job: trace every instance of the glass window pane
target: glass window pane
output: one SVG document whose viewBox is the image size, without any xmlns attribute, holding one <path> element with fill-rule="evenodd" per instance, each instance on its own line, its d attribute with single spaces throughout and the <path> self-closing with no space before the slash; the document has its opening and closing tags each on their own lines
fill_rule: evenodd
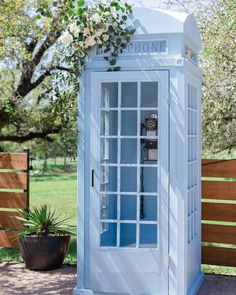
<svg viewBox="0 0 236 295">
<path fill-rule="evenodd" d="M 101 107 L 104 108 L 108 108 L 117 107 L 118 105 L 118 83 L 102 83 L 102 87 L 101 102 Z"/>
<path fill-rule="evenodd" d="M 136 224 L 131 224 L 121 223 L 120 226 L 120 247 L 135 247 L 136 245 Z"/>
<path fill-rule="evenodd" d="M 101 183 L 101 191 L 107 192 L 108 191 L 116 192 L 117 190 L 117 168 L 115 167 L 102 166 L 101 169 L 100 181 Z"/>
<path fill-rule="evenodd" d="M 137 218 L 137 210 L 136 212 L 137 204 L 137 198 L 136 196 L 126 195 L 122 195 L 121 198 L 121 214 L 120 219 L 123 220 L 136 220 Z"/>
<path fill-rule="evenodd" d="M 104 138 L 102 139 L 101 140 L 101 162 L 104 163 L 117 163 L 117 139 L 111 138 Z"/>
<path fill-rule="evenodd" d="M 106 136 L 113 135 L 117 135 L 118 125 L 118 112 L 116 111 L 102 111 L 101 114 L 101 135 L 108 135 Z"/>
<path fill-rule="evenodd" d="M 120 187 L 120 191 L 125 192 L 136 192 L 137 190 L 137 168 L 133 167 L 121 167 L 121 175 L 120 179 L 121 179 Z"/>
<path fill-rule="evenodd" d="M 118 196 L 114 195 L 101 194 L 100 199 L 100 218 L 103 219 L 117 219 L 117 197 Z"/>
<path fill-rule="evenodd" d="M 125 82 L 121 84 L 121 107 L 137 107 L 137 83 L 135 82 Z"/>
<path fill-rule="evenodd" d="M 130 135 L 137 136 L 137 112 L 135 111 L 122 111 L 121 114 L 121 135 Z"/>
<path fill-rule="evenodd" d="M 156 248 L 157 246 L 157 225 L 149 224 L 141 224 L 140 227 L 140 247 L 143 248 Z"/>
<path fill-rule="evenodd" d="M 157 192 L 157 168 L 153 167 L 141 167 L 140 176 L 140 191 L 143 192 Z"/>
<path fill-rule="evenodd" d="M 157 196 L 143 196 L 143 208 L 144 218 L 141 220 L 146 221 L 157 221 Z"/>
<path fill-rule="evenodd" d="M 101 233 L 100 240 L 100 246 L 116 246 L 117 240 L 117 224 L 115 223 L 101 223 L 100 228 L 100 235 Z"/>
<path fill-rule="evenodd" d="M 121 163 L 124 164 L 136 164 L 137 162 L 137 140 L 135 139 L 121 139 Z"/>
<path fill-rule="evenodd" d="M 141 107 L 157 107 L 158 103 L 158 82 L 142 82 L 141 85 Z"/>
</svg>

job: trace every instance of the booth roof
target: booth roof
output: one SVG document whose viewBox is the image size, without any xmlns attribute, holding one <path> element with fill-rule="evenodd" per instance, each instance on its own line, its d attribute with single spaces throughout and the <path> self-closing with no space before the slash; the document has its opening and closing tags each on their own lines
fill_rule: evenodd
<svg viewBox="0 0 236 295">
<path fill-rule="evenodd" d="M 200 35 L 197 23 L 195 17 L 191 14 L 180 12 L 166 10 L 162 10 L 153 8 L 148 8 L 134 7 L 132 16 L 130 18 L 130 24 L 136 28 L 136 34 L 139 35 L 150 34 L 154 35 L 159 34 L 176 34 L 184 33 L 194 44 L 199 50 L 200 46 Z"/>
</svg>

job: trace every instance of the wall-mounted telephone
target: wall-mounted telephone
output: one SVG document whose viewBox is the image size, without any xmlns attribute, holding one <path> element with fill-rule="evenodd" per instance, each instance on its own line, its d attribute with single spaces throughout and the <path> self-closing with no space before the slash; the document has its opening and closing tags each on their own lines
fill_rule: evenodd
<svg viewBox="0 0 236 295">
<path fill-rule="evenodd" d="M 144 136 L 148 138 L 142 138 L 141 143 L 141 164 L 146 162 L 144 161 L 157 161 L 157 138 L 156 138 L 158 130 L 158 121 L 157 114 L 153 113 L 151 113 L 145 118 L 145 122 L 141 124 L 141 136 Z M 145 217 L 145 212 L 144 195 L 141 194 L 140 199 L 140 219 L 144 219 Z M 141 184 L 140 191 L 144 193 L 144 167 L 141 167 L 140 184 Z"/>
<path fill-rule="evenodd" d="M 157 136 L 158 122 L 157 116 L 155 113 L 151 113 L 146 119 L 145 117 L 145 122 L 141 124 L 141 135 L 148 137 L 155 137 Z M 152 138 L 148 139 L 149 138 L 145 139 L 142 139 L 141 144 L 142 142 L 143 150 L 143 161 L 156 161 L 157 159 L 157 140 Z"/>
</svg>

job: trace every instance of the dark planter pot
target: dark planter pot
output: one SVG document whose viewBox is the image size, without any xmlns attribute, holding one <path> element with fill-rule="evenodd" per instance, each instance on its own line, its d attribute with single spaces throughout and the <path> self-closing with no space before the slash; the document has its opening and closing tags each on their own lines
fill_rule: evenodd
<svg viewBox="0 0 236 295">
<path fill-rule="evenodd" d="M 64 259 L 67 252 L 70 239 L 69 234 L 64 236 L 51 236 L 47 237 L 27 236 L 20 238 L 20 251 L 22 256 L 25 263 L 26 268 L 32 270 L 49 270 L 59 268 L 62 264 Z"/>
</svg>

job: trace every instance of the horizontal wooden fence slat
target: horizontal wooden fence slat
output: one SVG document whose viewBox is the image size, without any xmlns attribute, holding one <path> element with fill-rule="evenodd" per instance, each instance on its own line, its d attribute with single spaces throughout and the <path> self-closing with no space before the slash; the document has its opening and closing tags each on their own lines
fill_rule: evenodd
<svg viewBox="0 0 236 295">
<path fill-rule="evenodd" d="M 207 203 L 203 202 L 202 205 L 202 220 L 222 221 L 231 222 L 236 222 L 236 204 L 213 203 Z"/>
<path fill-rule="evenodd" d="M 17 233 L 17 231 L 4 231 L 0 230 L 0 243 L 1 247 L 11 248 L 15 248 L 18 249 L 19 247 L 19 243 L 18 238 L 15 238 L 15 236 Z"/>
<path fill-rule="evenodd" d="M 27 153 L 0 153 L 0 169 L 12 169 L 23 170 L 27 170 Z"/>
<path fill-rule="evenodd" d="M 22 209 L 27 207 L 27 195 L 26 193 L 10 192 L 0 192 L 0 208 L 22 208 Z"/>
<path fill-rule="evenodd" d="M 211 160 L 203 160 L 202 163 L 202 176 L 205 177 L 213 177 L 232 178 L 236 178 L 236 160 L 220 160 L 215 159 Z"/>
<path fill-rule="evenodd" d="M 17 212 L 11 211 L 0 211 L 0 227 L 1 229 L 5 228 L 16 229 L 23 227 L 23 222 L 14 218 L 17 216 L 21 216 L 21 214 Z"/>
<path fill-rule="evenodd" d="M 213 199 L 232 200 L 236 200 L 236 182 L 213 181 L 202 181 L 202 198 L 207 199 Z"/>
<path fill-rule="evenodd" d="M 229 266 L 236 267 L 236 249 L 229 248 L 217 247 L 203 246 L 202 249 L 202 263 L 205 264 L 214 265 L 225 266 Z"/>
<path fill-rule="evenodd" d="M 219 243 L 232 244 L 236 244 L 236 226 L 214 225 L 216 224 L 202 224 L 202 242 Z"/>
<path fill-rule="evenodd" d="M 0 172 L 0 189 L 27 189 L 27 173 L 6 172 L 5 172 Z"/>
</svg>

